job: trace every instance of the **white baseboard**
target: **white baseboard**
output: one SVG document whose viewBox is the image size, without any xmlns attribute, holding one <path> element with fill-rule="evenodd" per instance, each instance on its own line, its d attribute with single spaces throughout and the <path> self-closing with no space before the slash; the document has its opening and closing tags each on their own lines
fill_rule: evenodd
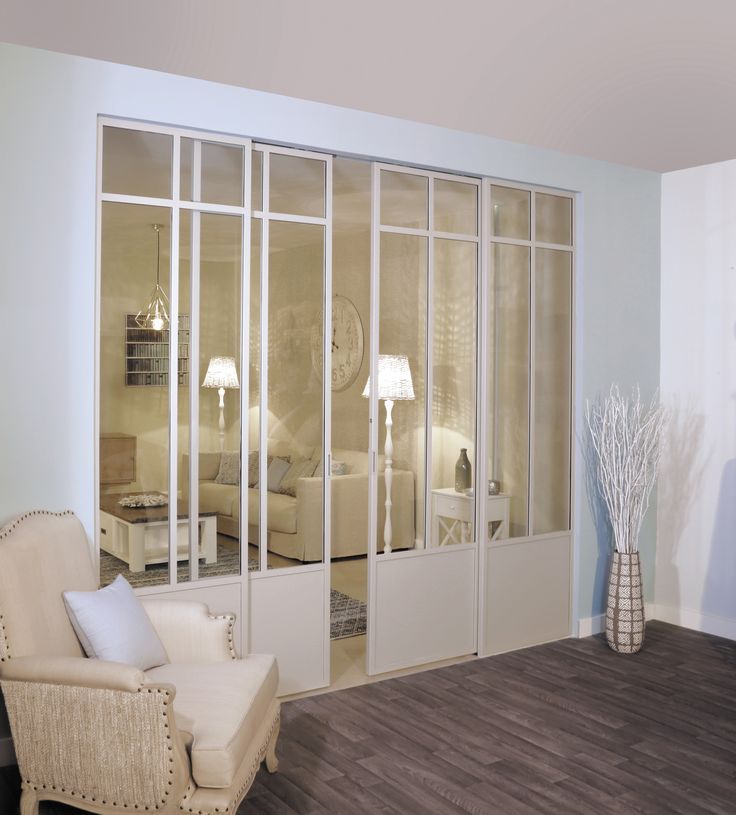
<svg viewBox="0 0 736 815">
<path fill-rule="evenodd" d="M 16 759 L 12 739 L 9 737 L 0 738 L 0 766 L 8 766 L 16 763 Z"/>
<path fill-rule="evenodd" d="M 730 639 L 736 641 L 736 620 L 708 614 L 696 610 L 662 605 L 656 605 L 656 619 L 669 623 L 705 633 Z"/>
<path fill-rule="evenodd" d="M 578 619 L 578 626 L 577 637 L 582 638 L 605 632 L 605 614 L 600 614 L 590 617 Z M 645 619 L 649 620 L 658 619 L 657 614 L 657 607 L 655 604 L 645 603 Z"/>
</svg>

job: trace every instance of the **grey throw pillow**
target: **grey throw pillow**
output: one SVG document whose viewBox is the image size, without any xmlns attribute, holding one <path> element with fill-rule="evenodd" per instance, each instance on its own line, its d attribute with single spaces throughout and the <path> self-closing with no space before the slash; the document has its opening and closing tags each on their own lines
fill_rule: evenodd
<svg viewBox="0 0 736 815">
<path fill-rule="evenodd" d="M 223 452 L 221 458 L 219 471 L 215 479 L 216 483 L 221 484 L 238 485 L 240 482 L 240 456 L 239 452 Z"/>
<path fill-rule="evenodd" d="M 292 463 L 282 479 L 278 491 L 279 493 L 289 495 L 295 498 L 297 482 L 299 478 L 313 477 L 317 464 L 316 460 L 301 458 Z"/>
<path fill-rule="evenodd" d="M 278 492 L 283 477 L 290 468 L 290 462 L 282 458 L 276 457 L 269 463 L 267 474 L 267 489 L 271 492 Z"/>
</svg>

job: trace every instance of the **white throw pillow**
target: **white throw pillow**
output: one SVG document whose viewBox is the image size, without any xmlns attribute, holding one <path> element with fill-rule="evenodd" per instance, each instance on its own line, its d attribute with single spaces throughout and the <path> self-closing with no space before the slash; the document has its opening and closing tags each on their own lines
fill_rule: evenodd
<svg viewBox="0 0 736 815">
<path fill-rule="evenodd" d="M 63 597 L 70 620 L 84 650 L 88 657 L 133 665 L 144 671 L 169 662 L 166 652 L 146 612 L 129 584 L 122 575 L 118 575 L 113 583 L 97 591 L 88 592 L 74 591 L 63 591 Z"/>
<path fill-rule="evenodd" d="M 290 462 L 282 458 L 276 457 L 271 462 L 268 467 L 267 476 L 267 490 L 271 492 L 277 492 L 283 477 L 290 468 Z"/>
</svg>

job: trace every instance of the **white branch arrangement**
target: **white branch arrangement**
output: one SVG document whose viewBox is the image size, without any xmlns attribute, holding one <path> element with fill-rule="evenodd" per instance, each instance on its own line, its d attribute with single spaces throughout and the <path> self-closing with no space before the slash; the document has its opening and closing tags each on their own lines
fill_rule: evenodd
<svg viewBox="0 0 736 815">
<path fill-rule="evenodd" d="M 629 397 L 623 397 L 617 384 L 613 384 L 607 396 L 593 404 L 586 402 L 586 418 L 594 450 L 598 486 L 606 505 L 613 530 L 615 547 L 619 553 L 633 553 L 638 551 L 639 534 L 655 480 L 661 452 L 662 433 L 666 420 L 665 409 L 659 404 L 656 395 L 648 406 L 642 403 L 638 386 Z"/>
</svg>

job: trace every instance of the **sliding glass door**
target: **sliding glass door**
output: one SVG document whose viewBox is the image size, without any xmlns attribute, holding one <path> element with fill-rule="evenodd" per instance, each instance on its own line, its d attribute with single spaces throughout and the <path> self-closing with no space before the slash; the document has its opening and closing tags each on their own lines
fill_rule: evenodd
<svg viewBox="0 0 736 815">
<path fill-rule="evenodd" d="M 383 165 L 373 165 L 373 302 L 370 382 L 372 471 L 371 490 L 372 520 L 369 542 L 370 601 L 369 608 L 368 673 L 376 673 L 470 653 L 476 649 L 476 604 L 477 572 L 475 466 L 477 461 L 476 412 L 480 181 Z"/>
</svg>

